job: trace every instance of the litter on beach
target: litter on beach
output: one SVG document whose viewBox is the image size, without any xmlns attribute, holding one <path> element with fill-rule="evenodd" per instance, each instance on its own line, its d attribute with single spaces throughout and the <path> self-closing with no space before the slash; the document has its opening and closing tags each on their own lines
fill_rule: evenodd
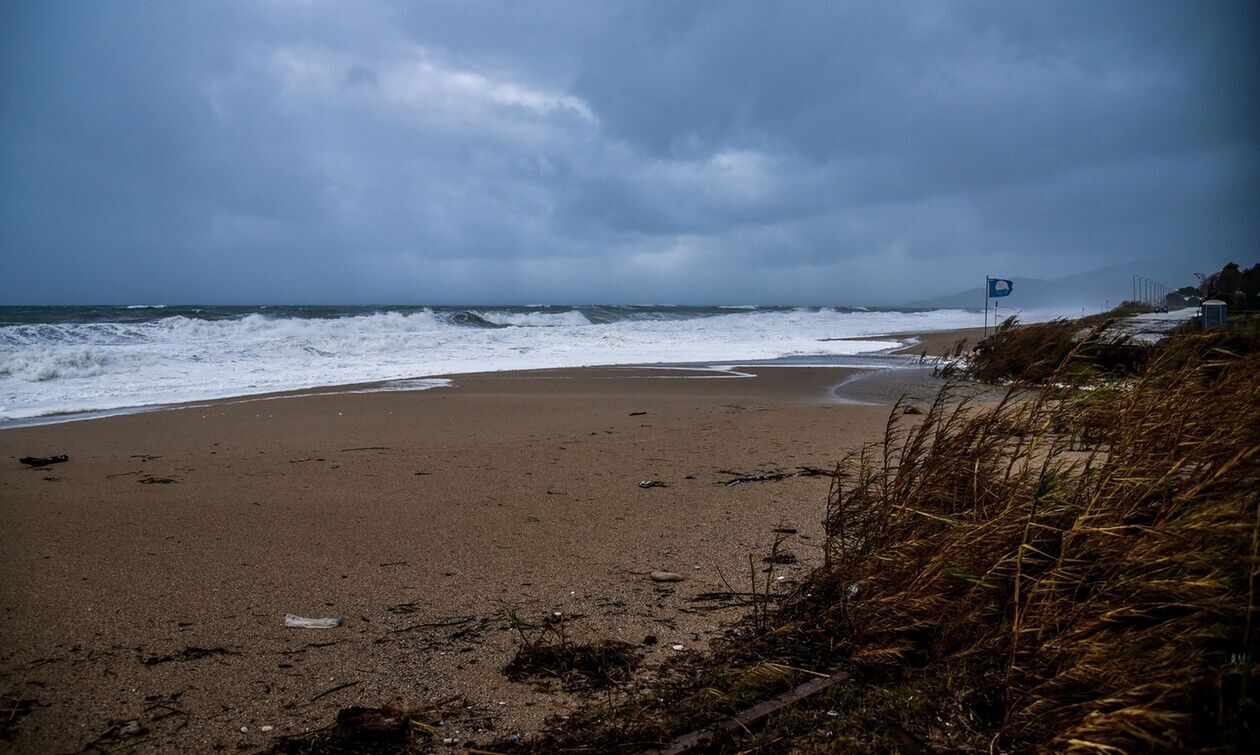
<svg viewBox="0 0 1260 755">
<path fill-rule="evenodd" d="M 284 618 L 284 626 L 288 627 L 314 629 L 328 629 L 338 627 L 344 625 L 344 619 L 340 617 L 332 618 L 307 618 L 301 617 L 291 614 L 286 614 Z"/>
<path fill-rule="evenodd" d="M 20 463 L 36 468 L 58 463 L 62 463 L 69 460 L 68 455 L 62 454 L 46 457 L 24 457 L 19 459 Z"/>
</svg>

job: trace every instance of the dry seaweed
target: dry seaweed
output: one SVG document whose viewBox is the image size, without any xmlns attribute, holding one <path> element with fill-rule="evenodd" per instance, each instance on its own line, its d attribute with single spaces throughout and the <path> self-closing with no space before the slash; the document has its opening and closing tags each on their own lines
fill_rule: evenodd
<svg viewBox="0 0 1260 755">
<path fill-rule="evenodd" d="M 642 656 L 638 648 L 624 641 L 606 639 L 578 642 L 568 636 L 567 625 L 574 617 L 550 616 L 538 625 L 531 625 L 522 620 L 515 611 L 504 609 L 510 624 L 517 632 L 520 642 L 514 657 L 503 669 L 504 675 L 515 681 L 558 681 L 567 689 L 595 689 L 608 687 L 629 681 Z"/>
<path fill-rule="evenodd" d="M 627 682 L 641 659 L 639 652 L 633 645 L 617 640 L 604 639 L 591 642 L 553 642 L 545 641 L 521 646 L 503 672 L 515 681 L 556 679 L 569 689 L 600 688 Z"/>
<path fill-rule="evenodd" d="M 434 705 L 411 709 L 406 709 L 389 706 L 377 708 L 354 706 L 340 710 L 333 725 L 300 735 L 280 737 L 268 751 L 274 755 L 290 755 L 318 753 L 325 755 L 344 755 L 363 753 L 373 753 L 381 755 L 400 755 L 433 750 L 433 738 L 441 733 L 445 718 L 460 711 L 461 698 L 453 697 Z"/>
</svg>

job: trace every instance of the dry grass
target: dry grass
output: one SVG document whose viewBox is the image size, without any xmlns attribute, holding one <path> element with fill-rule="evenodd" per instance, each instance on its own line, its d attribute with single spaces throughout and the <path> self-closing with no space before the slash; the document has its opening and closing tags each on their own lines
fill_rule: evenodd
<svg viewBox="0 0 1260 755">
<path fill-rule="evenodd" d="M 627 704 L 590 708 L 530 745 L 537 750 L 632 751 L 718 719 L 800 680 L 793 669 L 852 673 L 855 680 L 775 714 L 763 728 L 717 747 L 758 751 L 1058 751 L 1098 753 L 1183 750 L 1255 751 L 1260 733 L 1254 682 L 1258 631 L 1255 603 L 1260 492 L 1260 354 L 1227 348 L 1220 335 L 1176 338 L 1151 355 L 1140 376 L 1098 392 L 1063 388 L 1098 373 L 1078 366 L 1088 347 L 1077 343 L 1041 379 L 1055 388 L 1012 388 L 1000 403 L 981 404 L 948 386 L 922 416 L 903 422 L 899 407 L 890 419 L 885 442 L 843 462 L 828 499 L 829 561 L 767 621 L 762 617 L 706 661 L 666 670 L 652 690 Z"/>
<path fill-rule="evenodd" d="M 966 377 L 988 383 L 1016 381 L 1040 383 L 1061 372 L 1069 379 L 1105 379 L 1138 373 L 1151 357 L 1153 347 L 1108 330 L 1114 319 L 1096 319 L 1089 322 L 1063 319 L 1025 325 L 1019 324 L 1016 318 L 1009 318 L 995 328 L 992 334 L 978 343 L 967 357 L 957 364 Z M 1064 364 L 1070 354 L 1072 358 L 1069 364 Z"/>
<path fill-rule="evenodd" d="M 850 662 L 869 671 L 942 664 L 960 681 L 958 699 L 987 688 L 993 700 L 968 706 L 977 731 L 1004 748 L 1107 751 L 1222 744 L 1254 739 L 1256 732 L 1244 728 L 1256 638 L 1251 619 L 1260 458 L 1260 358 L 1220 352 L 1211 337 L 1191 337 L 1164 348 L 1135 386 L 1101 401 L 1089 393 L 1062 398 L 1049 390 L 980 409 L 942 395 L 921 425 L 904 431 L 892 425 L 879 460 L 857 459 L 854 485 L 833 487 L 828 522 L 836 544 L 832 567 L 819 586 L 841 591 L 839 602 L 797 604 L 814 631 L 843 633 Z M 1060 384 L 1073 373 L 1070 358 L 1047 380 Z M 1080 452 L 1080 434 L 1088 432 L 1092 451 Z M 944 735 L 930 727 L 920 734 L 928 741 Z"/>
</svg>

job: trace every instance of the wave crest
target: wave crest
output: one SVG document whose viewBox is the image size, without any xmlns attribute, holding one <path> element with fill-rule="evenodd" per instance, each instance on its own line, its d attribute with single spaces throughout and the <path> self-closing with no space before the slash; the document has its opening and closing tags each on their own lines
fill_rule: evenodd
<svg viewBox="0 0 1260 755">
<path fill-rule="evenodd" d="M 51 348 L 35 349 L 0 355 L 0 376 L 10 376 L 17 379 L 36 383 L 64 379 L 93 377 L 105 374 L 116 359 L 106 350 L 83 347 L 74 347 L 66 349 Z"/>
</svg>

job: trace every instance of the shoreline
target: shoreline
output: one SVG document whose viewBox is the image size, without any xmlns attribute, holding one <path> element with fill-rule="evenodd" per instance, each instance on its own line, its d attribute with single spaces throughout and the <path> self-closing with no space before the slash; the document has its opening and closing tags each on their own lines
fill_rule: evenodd
<svg viewBox="0 0 1260 755">
<path fill-rule="evenodd" d="M 798 366 L 800 360 L 818 360 L 818 366 L 834 366 L 838 363 L 890 357 L 912 357 L 911 350 L 923 348 L 932 357 L 961 337 L 976 338 L 981 328 L 917 332 L 907 332 L 823 340 L 854 341 L 901 341 L 899 346 L 848 355 L 806 355 L 759 360 L 720 360 L 548 367 L 441 374 L 427 374 L 393 379 L 312 386 L 287 390 L 250 393 L 170 403 L 146 404 L 85 411 L 75 411 L 0 420 L 0 432 L 23 428 L 102 419 L 144 413 L 159 412 L 237 402 L 261 401 L 360 392 L 378 392 L 426 390 L 451 386 L 454 380 L 474 375 L 498 375 L 556 370 L 639 369 L 670 369 L 700 367 L 706 368 L 768 366 Z M 436 384 L 422 387 L 392 387 L 400 384 L 430 382 Z"/>
</svg>

